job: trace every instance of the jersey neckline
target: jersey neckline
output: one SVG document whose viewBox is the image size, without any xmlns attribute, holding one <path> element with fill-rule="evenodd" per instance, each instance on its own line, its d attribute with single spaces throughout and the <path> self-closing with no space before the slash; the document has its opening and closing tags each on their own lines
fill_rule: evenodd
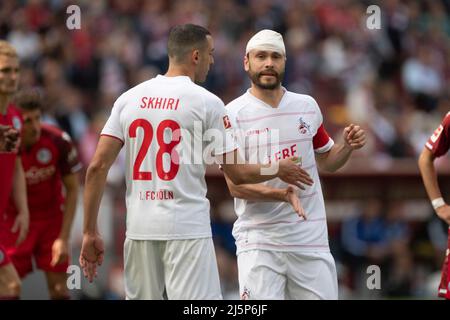
<svg viewBox="0 0 450 320">
<path fill-rule="evenodd" d="M 288 92 L 286 88 L 282 86 L 281 87 L 283 91 L 283 95 L 279 103 L 276 107 L 274 107 L 270 105 L 269 104 L 253 95 L 250 91 L 251 88 L 247 89 L 246 94 L 250 99 L 260 104 L 265 107 L 275 110 L 279 109 L 283 106 Z"/>
<path fill-rule="evenodd" d="M 190 77 L 182 75 L 178 76 L 173 76 L 169 77 L 164 75 L 158 74 L 156 77 L 156 79 L 161 80 L 175 82 L 192 82 Z"/>
</svg>

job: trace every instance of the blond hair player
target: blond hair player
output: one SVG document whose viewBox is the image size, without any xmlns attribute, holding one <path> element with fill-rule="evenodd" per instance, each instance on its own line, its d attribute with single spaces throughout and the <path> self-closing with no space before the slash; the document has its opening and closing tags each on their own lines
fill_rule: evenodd
<svg viewBox="0 0 450 320">
<path fill-rule="evenodd" d="M 0 151 L 0 179 L 1 183 L 0 192 L 0 221 L 3 222 L 6 209 L 11 193 L 14 202 L 18 210 L 14 218 L 13 226 L 5 230 L 3 223 L 0 224 L 0 299 L 19 299 L 21 291 L 21 282 L 18 274 L 8 255 L 6 248 L 2 244 L 5 239 L 2 239 L 5 234 L 11 233 L 17 236 L 16 245 L 20 244 L 25 238 L 28 232 L 29 222 L 29 213 L 27 204 L 27 200 L 25 176 L 20 156 L 18 156 L 18 142 L 11 142 L 18 139 L 10 135 L 18 135 L 22 127 L 22 118 L 20 112 L 12 103 L 12 98 L 19 86 L 20 70 L 20 65 L 18 55 L 16 51 L 12 45 L 6 41 L 0 39 L 0 124 L 4 129 L 1 130 L 9 137 L 4 145 L 5 149 Z"/>
</svg>

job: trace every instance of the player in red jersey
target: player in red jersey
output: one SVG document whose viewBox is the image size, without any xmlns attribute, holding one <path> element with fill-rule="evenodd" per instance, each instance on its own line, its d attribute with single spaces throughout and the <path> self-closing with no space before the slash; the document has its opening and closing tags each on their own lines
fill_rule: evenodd
<svg viewBox="0 0 450 320">
<path fill-rule="evenodd" d="M 449 263 L 450 239 L 450 206 L 443 200 L 441 191 L 440 190 L 434 165 L 434 159 L 447 153 L 450 147 L 450 112 L 447 113 L 442 122 L 427 142 L 419 158 L 418 164 L 424 183 L 425 187 L 434 209 L 437 215 L 449 225 L 448 247 L 446 251 L 446 255 L 443 263 L 441 280 L 438 293 L 439 296 L 450 300 L 450 267 Z"/>
<path fill-rule="evenodd" d="M 68 134 L 51 125 L 41 124 L 41 99 L 38 91 L 29 90 L 20 93 L 17 98 L 17 105 L 22 112 L 24 123 L 22 132 L 21 155 L 26 178 L 28 201 L 30 212 L 30 227 L 28 235 L 24 242 L 18 246 L 14 246 L 17 236 L 10 233 L 0 235 L 11 259 L 20 276 L 23 277 L 33 270 L 32 259 L 34 257 L 37 267 L 45 272 L 50 296 L 51 299 L 64 299 L 69 298 L 66 282 L 67 278 L 67 269 L 69 262 L 69 236 L 75 212 L 79 185 L 79 178 L 77 173 L 81 168 L 76 149 Z M 6 230 L 12 225 L 16 210 L 14 205 L 11 201 L 6 211 L 7 215 L 3 225 L 7 225 Z"/>
<path fill-rule="evenodd" d="M 12 227 L 9 231 L 16 235 L 17 240 L 17 244 L 24 240 L 28 232 L 29 216 L 27 204 L 26 189 L 24 173 L 20 157 L 17 156 L 18 148 L 16 147 L 9 151 L 0 151 L 0 179 L 1 183 L 0 192 L 0 217 L 3 217 L 7 204 L 11 194 L 17 208 L 17 214 L 14 218 Z M 0 125 L 20 131 L 22 124 L 22 119 L 20 113 L 10 102 L 12 97 L 17 90 L 19 81 L 19 59 L 16 51 L 8 42 L 0 40 Z M 0 299 L 15 299 L 19 298 L 20 294 L 21 281 L 0 240 Z"/>
</svg>

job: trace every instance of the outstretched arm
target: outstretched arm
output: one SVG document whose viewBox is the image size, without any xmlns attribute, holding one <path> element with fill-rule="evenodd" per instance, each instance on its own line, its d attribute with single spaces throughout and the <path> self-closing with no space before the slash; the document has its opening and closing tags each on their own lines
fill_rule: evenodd
<svg viewBox="0 0 450 320">
<path fill-rule="evenodd" d="M 330 172 L 335 172 L 340 168 L 347 162 L 351 155 L 353 151 L 362 148 L 365 144 L 366 140 L 366 136 L 364 131 L 361 127 L 357 125 L 352 124 L 344 129 L 343 134 L 344 142 L 340 144 L 334 144 L 332 148 L 327 152 L 320 154 L 316 154 L 316 160 L 320 169 Z"/>
</svg>

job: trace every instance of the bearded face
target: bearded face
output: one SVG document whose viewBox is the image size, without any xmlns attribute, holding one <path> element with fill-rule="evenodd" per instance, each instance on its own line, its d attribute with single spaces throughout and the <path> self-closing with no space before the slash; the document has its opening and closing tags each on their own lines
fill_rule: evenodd
<svg viewBox="0 0 450 320">
<path fill-rule="evenodd" d="M 245 60 L 245 68 L 252 82 L 261 89 L 269 90 L 273 90 L 279 87 L 284 76 L 285 68 L 285 57 L 278 52 L 266 51 L 258 51 L 254 50 L 248 54 Z"/>
</svg>

